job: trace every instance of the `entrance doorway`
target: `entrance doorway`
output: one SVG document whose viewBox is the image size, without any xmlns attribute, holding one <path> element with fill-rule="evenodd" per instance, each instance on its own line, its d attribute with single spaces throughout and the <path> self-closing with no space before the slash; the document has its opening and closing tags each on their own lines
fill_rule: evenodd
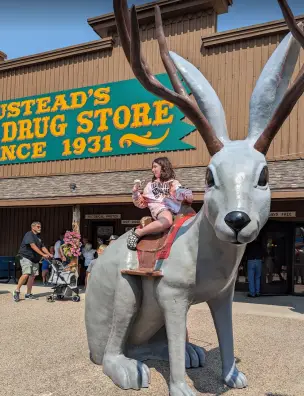
<svg viewBox="0 0 304 396">
<path fill-rule="evenodd" d="M 273 221 L 269 221 L 265 227 L 262 237 L 263 246 L 265 253 L 265 257 L 262 270 L 261 287 L 262 294 L 287 294 L 291 291 L 292 263 L 293 228 L 291 223 Z"/>
<path fill-rule="evenodd" d="M 293 293 L 298 294 L 304 295 L 304 225 L 298 225 L 295 230 L 295 247 L 294 262 L 293 285 Z"/>
<path fill-rule="evenodd" d="M 292 271 L 293 249 L 293 227 L 292 223 L 276 221 L 269 221 L 262 230 L 260 234 L 260 238 L 264 254 L 264 258 L 262 267 L 261 284 L 260 294 L 271 295 L 289 294 L 292 290 Z M 236 290 L 244 291 L 248 292 L 249 288 L 247 267 L 246 252 L 239 267 L 238 276 L 236 286 Z M 304 258 L 304 249 L 303 251 L 303 260 Z"/>
<path fill-rule="evenodd" d="M 102 243 L 104 244 L 108 240 L 110 236 L 116 233 L 116 222 L 114 221 L 104 221 L 100 222 L 96 222 L 92 223 L 92 228 L 93 226 L 92 233 L 92 239 L 93 247 L 96 248 Z"/>
</svg>

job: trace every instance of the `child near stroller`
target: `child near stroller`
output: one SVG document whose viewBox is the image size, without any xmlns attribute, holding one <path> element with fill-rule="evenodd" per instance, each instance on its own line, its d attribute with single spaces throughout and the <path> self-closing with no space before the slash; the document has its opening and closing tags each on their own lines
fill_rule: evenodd
<svg viewBox="0 0 304 396">
<path fill-rule="evenodd" d="M 49 281 L 52 285 L 53 292 L 51 296 L 47 296 L 47 301 L 50 302 L 55 301 L 55 299 L 61 300 L 67 297 L 72 297 L 73 302 L 80 302 L 79 289 L 77 284 L 78 278 L 78 273 L 77 268 L 67 265 L 66 266 L 59 261 L 55 259 L 51 259 L 50 262 L 51 269 L 51 273 Z"/>
</svg>

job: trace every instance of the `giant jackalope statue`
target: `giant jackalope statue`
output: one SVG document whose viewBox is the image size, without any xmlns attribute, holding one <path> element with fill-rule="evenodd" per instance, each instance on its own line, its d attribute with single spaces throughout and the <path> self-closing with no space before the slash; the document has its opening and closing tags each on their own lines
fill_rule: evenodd
<svg viewBox="0 0 304 396">
<path fill-rule="evenodd" d="M 142 361 L 149 358 L 170 359 L 170 396 L 195 395 L 185 380 L 185 367 L 198 367 L 204 364 L 204 353 L 202 349 L 186 342 L 186 317 L 190 305 L 205 302 L 209 305 L 217 332 L 221 354 L 223 379 L 227 386 L 241 388 L 247 385 L 246 376 L 237 369 L 234 356 L 232 322 L 232 304 L 237 270 L 247 244 L 256 238 L 269 216 L 271 196 L 268 181 L 268 171 L 265 156 L 273 139 L 304 90 L 304 66 L 292 86 L 288 87 L 299 54 L 300 46 L 304 47 L 303 25 L 297 25 L 285 0 L 278 0 L 291 33 L 280 44 L 266 65 L 255 87 L 250 104 L 250 122 L 248 136 L 244 141 L 230 141 L 227 132 L 224 110 L 215 92 L 203 76 L 193 65 L 174 53 L 168 52 L 162 24 L 160 9 L 156 6 L 156 32 L 162 59 L 175 91 L 171 91 L 162 85 L 152 74 L 141 52 L 137 14 L 134 6 L 129 14 L 126 0 L 114 0 L 114 8 L 121 44 L 136 77 L 147 90 L 177 106 L 194 124 L 204 140 L 209 152 L 212 157 L 207 169 L 204 205 L 198 214 L 185 222 L 176 235 L 169 258 L 161 263 L 163 277 L 150 279 L 146 277 L 123 275 L 120 271 L 127 267 L 127 259 L 131 257 L 136 262 L 136 252 L 129 251 L 126 244 L 127 233 L 107 248 L 94 267 L 87 292 L 85 317 L 91 360 L 103 366 L 104 372 L 122 389 L 149 387 L 149 369 Z M 197 105 L 190 100 L 177 75 L 179 71 L 195 97 Z"/>
</svg>

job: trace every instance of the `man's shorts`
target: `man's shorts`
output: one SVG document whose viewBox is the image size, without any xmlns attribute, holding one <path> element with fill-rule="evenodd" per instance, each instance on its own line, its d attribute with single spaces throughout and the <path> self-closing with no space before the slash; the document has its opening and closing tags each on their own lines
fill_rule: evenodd
<svg viewBox="0 0 304 396">
<path fill-rule="evenodd" d="M 39 263 L 34 263 L 29 260 L 29 259 L 23 257 L 20 261 L 20 263 L 22 270 L 22 275 L 38 276 L 39 274 Z"/>
</svg>

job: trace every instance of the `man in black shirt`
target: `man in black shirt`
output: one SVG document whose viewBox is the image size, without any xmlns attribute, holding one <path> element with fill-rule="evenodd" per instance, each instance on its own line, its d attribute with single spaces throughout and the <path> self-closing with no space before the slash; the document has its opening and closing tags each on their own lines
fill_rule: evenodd
<svg viewBox="0 0 304 396">
<path fill-rule="evenodd" d="M 19 280 L 17 287 L 13 295 L 14 301 L 18 302 L 20 299 L 20 289 L 23 284 L 28 280 L 27 285 L 27 292 L 25 295 L 25 299 L 32 299 L 33 297 L 32 292 L 31 294 L 33 284 L 36 276 L 39 274 L 39 262 L 42 257 L 47 258 L 51 257 L 51 255 L 47 248 L 44 246 L 43 242 L 40 237 L 41 227 L 41 222 L 33 222 L 31 225 L 31 231 L 27 232 L 24 237 L 20 246 L 19 253 L 21 257 L 20 263 L 22 270 L 22 275 Z"/>
</svg>

